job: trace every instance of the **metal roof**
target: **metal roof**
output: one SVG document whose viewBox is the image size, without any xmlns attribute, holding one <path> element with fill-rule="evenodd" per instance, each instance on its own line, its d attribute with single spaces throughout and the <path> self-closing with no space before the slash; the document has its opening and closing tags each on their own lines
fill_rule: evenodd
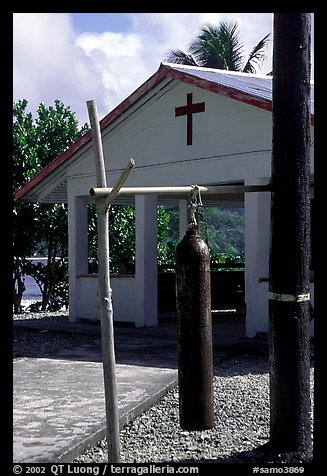
<svg viewBox="0 0 327 476">
<path fill-rule="evenodd" d="M 270 103 L 272 103 L 272 94 L 273 76 L 269 75 L 263 75 L 231 71 L 208 68 L 196 67 L 185 65 L 167 63 L 163 63 L 164 66 L 196 78 L 202 79 L 209 83 L 210 83 L 227 88 L 230 92 L 233 90 L 248 96 L 248 99 L 252 98 L 256 98 L 268 101 Z M 311 104 L 310 112 L 314 115 L 314 82 L 311 80 L 311 94 L 310 98 Z M 218 90 L 213 92 L 219 93 Z M 235 98 L 240 100 L 242 98 Z"/>
<path fill-rule="evenodd" d="M 270 111 L 272 110 L 272 76 L 268 76 L 207 68 L 196 67 L 169 63 L 161 63 L 157 71 L 128 97 L 100 121 L 100 126 L 102 133 L 108 128 L 123 120 L 128 114 L 140 108 L 149 96 L 159 94 L 173 81 L 183 82 L 251 105 L 260 108 Z M 31 201 L 36 201 L 40 199 L 45 183 L 53 182 L 53 190 L 50 195 L 55 199 L 57 190 L 61 190 L 60 196 L 67 199 L 66 170 L 76 159 L 83 149 L 89 146 L 92 137 L 90 130 L 16 192 L 14 200 Z M 311 120 L 313 124 L 313 101 L 314 97 L 313 92 L 314 85 L 312 81 L 311 106 Z M 64 187 L 66 193 L 62 194 Z"/>
<path fill-rule="evenodd" d="M 263 99 L 272 100 L 272 76 L 267 76 L 223 70 L 209 68 L 193 67 L 184 65 L 172 64 L 166 64 L 175 70 L 183 72 L 216 84 L 237 90 L 246 94 L 257 96 Z"/>
</svg>

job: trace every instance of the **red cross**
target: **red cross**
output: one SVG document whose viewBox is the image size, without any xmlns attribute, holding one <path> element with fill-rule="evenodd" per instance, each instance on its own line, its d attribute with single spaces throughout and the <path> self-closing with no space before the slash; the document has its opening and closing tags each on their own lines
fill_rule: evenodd
<svg viewBox="0 0 327 476">
<path fill-rule="evenodd" d="M 192 114 L 197 113 L 205 111 L 205 103 L 196 103 L 192 104 L 192 93 L 187 94 L 187 95 L 187 106 L 175 107 L 175 117 L 186 115 L 187 117 L 187 145 L 192 145 L 192 135 L 193 123 L 193 119 Z"/>
</svg>

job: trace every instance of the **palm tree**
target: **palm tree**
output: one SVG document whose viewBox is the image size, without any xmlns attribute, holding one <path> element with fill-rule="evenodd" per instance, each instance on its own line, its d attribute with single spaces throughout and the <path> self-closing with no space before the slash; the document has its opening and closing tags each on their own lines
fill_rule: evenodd
<svg viewBox="0 0 327 476">
<path fill-rule="evenodd" d="M 166 62 L 195 66 L 236 71 L 242 71 L 248 73 L 256 73 L 255 64 L 261 63 L 265 58 L 264 50 L 269 40 L 270 34 L 267 34 L 251 51 L 248 58 L 244 58 L 243 51 L 243 46 L 239 38 L 239 30 L 237 22 L 230 22 L 222 21 L 217 27 L 209 25 L 203 26 L 200 33 L 192 42 L 187 52 L 176 49 L 169 52 L 166 58 Z"/>
</svg>

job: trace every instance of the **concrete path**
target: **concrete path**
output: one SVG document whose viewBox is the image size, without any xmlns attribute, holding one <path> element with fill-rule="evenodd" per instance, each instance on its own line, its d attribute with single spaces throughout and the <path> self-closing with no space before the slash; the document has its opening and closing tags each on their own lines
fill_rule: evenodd
<svg viewBox="0 0 327 476">
<path fill-rule="evenodd" d="M 87 335 L 91 338 L 84 344 L 60 349 L 48 355 L 37 358 L 22 357 L 14 360 L 14 393 L 13 397 L 14 419 L 13 424 L 14 450 L 13 461 L 17 463 L 70 462 L 87 448 L 93 445 L 105 436 L 106 430 L 100 333 L 100 325 L 81 323 L 73 324 L 66 322 L 59 323 L 39 320 L 31 321 L 14 321 L 14 327 L 23 327 L 40 331 L 44 330 Z M 158 328 L 139 329 L 129 328 L 115 328 L 115 343 L 117 370 L 117 386 L 121 428 L 162 398 L 168 390 L 177 384 L 177 353 L 176 322 L 172 320 L 163 320 Z M 234 317 L 226 317 L 225 319 L 213 318 L 213 345 L 215 358 L 228 355 L 252 343 L 244 337 L 243 321 Z"/>
</svg>

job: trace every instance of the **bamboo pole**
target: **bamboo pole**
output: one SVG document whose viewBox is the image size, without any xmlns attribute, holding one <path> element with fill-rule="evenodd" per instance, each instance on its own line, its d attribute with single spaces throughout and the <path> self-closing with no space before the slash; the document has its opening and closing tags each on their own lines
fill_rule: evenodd
<svg viewBox="0 0 327 476">
<path fill-rule="evenodd" d="M 153 194 L 176 194 L 183 195 L 191 193 L 195 186 L 170 186 L 164 187 L 157 186 L 159 187 L 125 187 L 120 189 L 115 195 L 135 195 L 140 194 L 144 195 Z M 216 194 L 237 193 L 260 192 L 267 192 L 271 191 L 271 187 L 268 183 L 267 185 L 227 185 L 205 186 L 197 186 L 198 189 L 201 194 Z M 94 187 L 90 189 L 90 195 L 96 197 L 104 197 L 112 194 L 113 188 Z"/>
<path fill-rule="evenodd" d="M 135 164 L 135 161 L 131 158 L 126 168 L 123 172 L 121 176 L 114 187 L 112 188 L 110 193 L 106 196 L 106 200 L 105 204 L 108 208 L 110 206 L 116 196 L 120 191 L 123 184 L 124 184 L 128 177 L 131 171 Z"/>
<path fill-rule="evenodd" d="M 98 197 L 96 200 L 98 212 L 97 226 L 98 230 L 98 268 L 99 290 L 99 304 L 101 328 L 102 357 L 103 361 L 105 400 L 107 430 L 108 462 L 113 463 L 121 463 L 119 431 L 119 416 L 116 384 L 115 361 L 113 324 L 113 313 L 110 282 L 109 259 L 109 239 L 108 208 L 105 197 Z M 94 149 L 96 170 L 97 186 L 107 188 L 104 160 L 98 116 L 95 100 L 87 101 L 87 105 L 91 126 Z"/>
</svg>

